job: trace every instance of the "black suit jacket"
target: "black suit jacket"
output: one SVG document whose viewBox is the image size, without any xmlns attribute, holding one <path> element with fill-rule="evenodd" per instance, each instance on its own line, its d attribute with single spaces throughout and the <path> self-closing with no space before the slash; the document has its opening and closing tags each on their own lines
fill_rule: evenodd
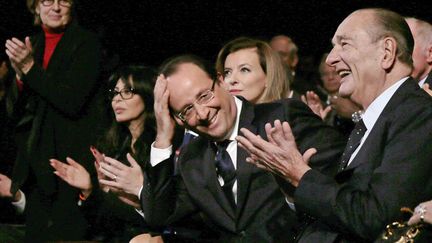
<svg viewBox="0 0 432 243">
<path fill-rule="evenodd" d="M 241 240 L 245 242 L 287 242 L 292 241 L 293 235 L 292 227 L 296 220 L 295 214 L 288 206 L 273 175 L 246 162 L 247 152 L 239 147 L 237 151 L 237 208 L 233 211 L 224 195 L 218 181 L 214 161 L 215 153 L 210 146 L 212 142 L 203 137 L 198 137 L 182 150 L 178 161 L 179 165 L 179 173 L 174 179 L 160 174 L 148 173 L 145 186 L 141 196 L 146 220 L 149 224 L 171 224 L 194 213 L 199 213 L 207 224 L 220 234 L 219 241 L 228 242 Z M 328 174 L 333 174 L 337 165 L 326 161 L 337 161 L 344 145 L 343 138 L 332 128 L 327 126 L 302 103 L 296 100 L 291 99 L 278 102 L 253 106 L 244 100 L 240 118 L 239 128 L 244 127 L 266 138 L 264 125 L 277 119 L 290 122 L 298 145 L 301 151 L 305 151 L 308 147 L 316 147 L 319 153 L 311 159 L 312 166 Z M 169 166 L 170 161 L 166 161 L 153 168 L 158 171 Z"/>
<path fill-rule="evenodd" d="M 335 178 L 325 175 L 315 170 L 308 171 L 303 177 L 295 193 L 296 210 L 306 213 L 317 219 L 314 223 L 310 224 L 301 238 L 299 242 L 334 242 L 336 238 L 345 242 L 354 242 L 371 241 L 377 237 L 380 232 L 384 230 L 386 224 L 394 221 L 401 216 L 400 207 L 407 207 L 413 208 L 419 203 L 430 199 L 432 192 L 432 179 L 431 175 L 432 167 L 432 98 L 420 89 L 415 81 L 409 79 L 402 84 L 392 97 L 379 117 L 369 135 L 358 153 L 346 169 L 337 174 Z"/>
<path fill-rule="evenodd" d="M 94 172 L 93 160 L 88 147 L 95 142 L 98 132 L 104 125 L 100 101 L 103 85 L 98 81 L 100 57 L 100 44 L 95 35 L 83 29 L 75 23 L 71 23 L 58 43 L 46 69 L 42 69 L 42 61 L 45 47 L 45 37 L 43 32 L 31 38 L 34 53 L 35 63 L 28 73 L 22 79 L 25 89 L 11 98 L 15 103 L 13 117 L 16 121 L 16 135 L 18 147 L 18 156 L 12 177 L 13 181 L 12 191 L 16 191 L 26 182 L 31 182 L 31 190 L 27 191 L 28 201 L 26 208 L 27 216 L 27 234 L 30 240 L 37 241 L 42 239 L 37 236 L 47 236 L 51 239 L 82 239 L 87 226 L 77 206 L 77 199 L 78 191 L 56 177 L 48 159 L 55 158 L 62 160 L 69 156 L 79 162 L 89 171 Z"/>
</svg>

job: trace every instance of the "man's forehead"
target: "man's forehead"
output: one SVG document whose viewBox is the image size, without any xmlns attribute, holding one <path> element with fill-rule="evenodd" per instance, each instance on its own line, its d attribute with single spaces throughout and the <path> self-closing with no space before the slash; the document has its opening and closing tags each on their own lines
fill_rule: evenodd
<svg viewBox="0 0 432 243">
<path fill-rule="evenodd" d="M 168 89 L 175 89 L 180 86 L 185 87 L 185 86 L 196 87 L 207 86 L 212 84 L 211 78 L 202 70 L 198 66 L 191 64 L 190 65 L 186 64 L 182 64 L 177 70 L 176 72 L 171 75 L 167 77 L 168 83 Z"/>
<path fill-rule="evenodd" d="M 360 36 L 358 35 L 367 34 L 368 22 L 371 20 L 367 20 L 362 17 L 361 16 L 361 12 L 357 14 L 353 14 L 349 16 L 340 24 L 335 33 L 332 39 L 332 43 L 334 44 L 339 42 L 342 40 L 351 40 L 355 39 Z"/>
</svg>

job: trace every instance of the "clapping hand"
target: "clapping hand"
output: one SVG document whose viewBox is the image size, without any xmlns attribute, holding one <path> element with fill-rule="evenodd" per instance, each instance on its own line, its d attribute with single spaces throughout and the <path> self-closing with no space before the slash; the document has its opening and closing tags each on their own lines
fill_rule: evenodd
<svg viewBox="0 0 432 243">
<path fill-rule="evenodd" d="M 65 163 L 55 159 L 51 159 L 50 162 L 51 166 L 55 169 L 54 173 L 70 185 L 81 190 L 86 197 L 91 193 L 93 187 L 91 183 L 90 175 L 86 169 L 81 165 L 70 157 L 66 158 L 67 163 Z"/>
<path fill-rule="evenodd" d="M 240 130 L 243 135 L 236 138 L 240 147 L 244 148 L 250 155 L 246 160 L 248 162 L 254 164 L 258 167 L 264 169 L 282 177 L 296 187 L 301 178 L 310 168 L 307 164 L 311 156 L 316 153 L 316 149 L 312 148 L 306 151 L 302 156 L 298 150 L 291 129 L 287 121 L 282 123 L 278 120 L 276 120 L 273 127 L 269 122 L 265 126 L 266 134 L 269 141 L 266 141 L 259 136 L 254 134 L 248 130 L 244 128 Z"/>
<path fill-rule="evenodd" d="M 100 170 L 106 177 L 111 179 L 99 179 L 100 184 L 104 185 L 109 186 L 116 189 L 121 190 L 127 193 L 138 196 L 140 190 L 143 185 L 144 179 L 143 172 L 140 165 L 136 161 L 130 154 L 127 154 L 127 158 L 131 166 L 128 166 L 114 159 L 109 157 L 105 157 L 104 162 L 100 163 Z"/>
<path fill-rule="evenodd" d="M 29 37 L 26 37 L 24 42 L 16 38 L 14 38 L 7 40 L 5 45 L 6 47 L 6 53 L 10 60 L 11 64 L 15 71 L 19 79 L 21 79 L 23 74 L 27 74 L 28 72 L 34 64 L 34 59 L 32 55 L 32 46 Z"/>
<path fill-rule="evenodd" d="M 315 92 L 311 91 L 307 91 L 306 94 L 301 96 L 301 100 L 306 104 L 307 104 L 312 111 L 317 115 L 321 117 L 322 121 L 323 120 L 327 117 L 328 113 L 332 110 L 331 106 L 326 106 L 328 107 L 324 108 L 322 103 L 319 97 Z"/>
</svg>

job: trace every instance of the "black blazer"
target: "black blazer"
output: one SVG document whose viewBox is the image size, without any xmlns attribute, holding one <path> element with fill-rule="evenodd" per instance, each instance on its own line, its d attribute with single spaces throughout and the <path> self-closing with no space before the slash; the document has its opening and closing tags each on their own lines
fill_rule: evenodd
<svg viewBox="0 0 432 243">
<path fill-rule="evenodd" d="M 244 240 L 244 242 L 271 242 L 290 241 L 293 237 L 292 229 L 296 220 L 295 214 L 288 206 L 273 175 L 246 162 L 247 152 L 239 147 L 237 153 L 237 207 L 235 211 L 230 207 L 217 180 L 216 169 L 214 163 L 215 152 L 210 148 L 211 141 L 199 136 L 183 149 L 178 161 L 179 165 L 179 173 L 174 179 L 160 174 L 164 166 L 168 167 L 169 161 L 163 162 L 154 168 L 156 173 L 147 173 L 146 182 L 141 197 L 146 220 L 150 224 L 171 224 L 198 211 L 206 223 L 219 233 L 220 237 L 218 240 L 223 242 Z M 337 164 L 331 164 L 326 161 L 337 161 L 344 145 L 343 138 L 332 128 L 324 124 L 321 119 L 312 113 L 307 106 L 296 100 L 291 99 L 278 102 L 253 106 L 244 100 L 240 118 L 239 128 L 245 127 L 255 133 L 265 137 L 264 125 L 277 119 L 290 122 L 301 152 L 310 147 L 316 147 L 319 152 L 311 161 L 313 167 L 318 168 L 326 173 L 333 174 Z"/>
<path fill-rule="evenodd" d="M 385 225 L 401 217 L 400 208 L 405 207 L 413 208 L 419 203 L 430 199 L 432 192 L 432 108 L 432 98 L 420 89 L 415 80 L 409 79 L 403 83 L 390 100 L 381 114 L 363 145 L 356 156 L 345 170 L 337 174 L 335 178 L 323 174 L 315 170 L 308 171 L 303 177 L 295 193 L 295 203 L 297 211 L 306 213 L 317 219 L 313 224 L 309 225 L 299 242 L 334 242 L 337 237 L 344 242 L 354 242 L 371 241 L 377 237 L 380 232 L 384 230 Z"/>
<path fill-rule="evenodd" d="M 105 125 L 100 102 L 101 92 L 105 87 L 99 82 L 100 44 L 95 35 L 83 29 L 73 22 L 67 28 L 63 36 L 59 42 L 45 71 L 42 67 L 42 62 L 45 45 L 44 32 L 31 38 L 34 53 L 35 63 L 28 73 L 22 79 L 25 86 L 23 91 L 12 98 L 15 102 L 13 117 L 17 121 L 16 138 L 18 146 L 18 156 L 12 177 L 13 181 L 12 191 L 18 190 L 30 175 L 36 179 L 31 184 L 32 189 L 29 194 L 27 212 L 27 235 L 38 234 L 45 234 L 60 239 L 80 239 L 83 235 L 86 224 L 81 215 L 77 206 L 77 190 L 69 186 L 54 175 L 53 170 L 49 163 L 49 159 L 54 158 L 64 160 L 68 156 L 80 162 L 89 172 L 94 173 L 93 160 L 89 151 L 89 146 L 95 142 L 99 129 Z M 45 232 L 46 225 L 50 225 L 53 230 L 52 234 Z"/>
</svg>

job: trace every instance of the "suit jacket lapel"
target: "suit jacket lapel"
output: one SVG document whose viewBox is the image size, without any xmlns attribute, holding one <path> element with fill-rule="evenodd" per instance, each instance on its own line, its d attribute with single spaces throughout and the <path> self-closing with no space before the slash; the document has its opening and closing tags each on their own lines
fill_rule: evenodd
<svg viewBox="0 0 432 243">
<path fill-rule="evenodd" d="M 203 154 L 203 157 L 199 156 L 190 159 L 182 163 L 182 175 L 185 179 L 185 184 L 187 184 L 188 190 L 194 190 L 196 193 L 200 190 L 205 190 L 210 192 L 208 197 L 199 200 L 205 200 L 204 204 L 209 208 L 216 208 L 220 207 L 231 219 L 233 223 L 235 216 L 234 211 L 222 190 L 217 178 L 216 169 L 214 162 L 215 153 L 211 147 L 209 141 L 200 137 L 198 143 L 207 143 L 199 147 L 201 151 L 198 153 Z M 213 212 L 217 214 L 221 212 Z M 204 153 L 200 152 L 204 150 Z"/>
<path fill-rule="evenodd" d="M 401 85 L 391 98 L 380 115 L 374 126 L 356 156 L 348 166 L 345 170 L 353 169 L 357 167 L 363 163 L 368 160 L 366 154 L 362 153 L 362 151 L 368 151 L 368 153 L 373 150 L 372 146 L 376 147 L 376 138 L 385 139 L 384 135 L 380 133 L 385 130 L 384 128 L 388 119 L 388 114 L 392 114 L 401 102 L 405 99 L 407 95 L 412 94 L 416 89 L 420 89 L 417 83 L 411 78 L 410 78 Z M 372 143 L 367 141 L 375 141 Z"/>
<path fill-rule="evenodd" d="M 246 162 L 246 157 L 248 157 L 248 153 L 242 148 L 238 147 L 237 150 L 237 215 L 240 215 L 243 211 L 250 184 L 250 177 L 255 166 Z M 254 120 L 255 114 L 253 105 L 248 102 L 243 100 L 242 110 L 240 116 L 239 129 L 246 128 L 252 132 L 256 134 L 257 130 L 256 126 L 251 122 Z"/>
</svg>

